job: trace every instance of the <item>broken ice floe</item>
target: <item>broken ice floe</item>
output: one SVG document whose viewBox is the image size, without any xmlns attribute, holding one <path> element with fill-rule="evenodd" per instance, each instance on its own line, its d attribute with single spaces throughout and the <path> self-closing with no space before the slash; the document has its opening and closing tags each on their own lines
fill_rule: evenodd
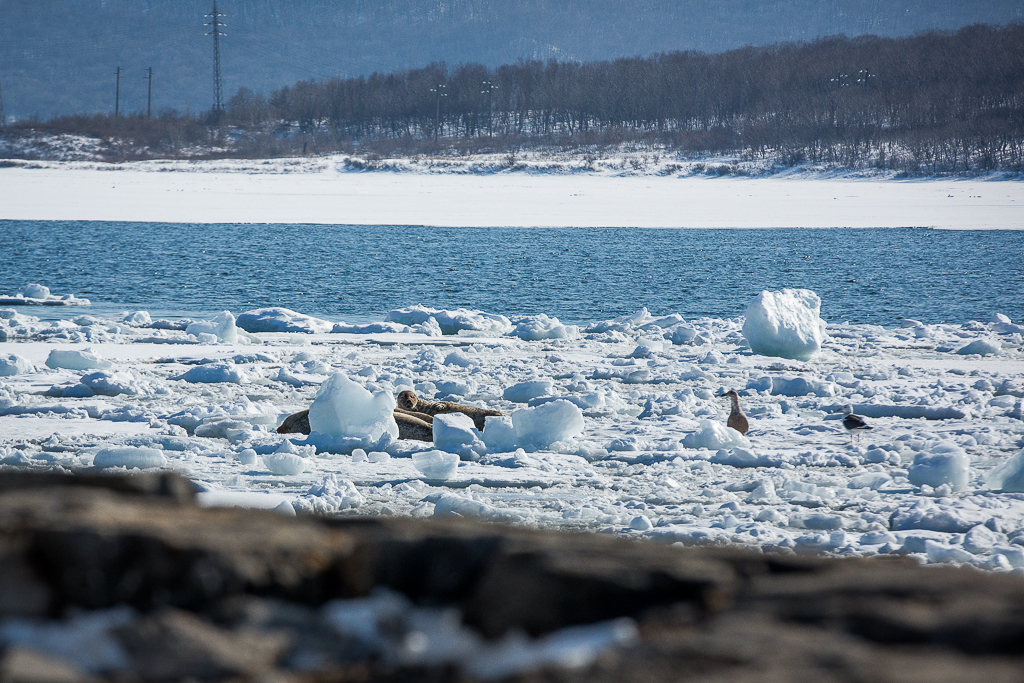
<svg viewBox="0 0 1024 683">
<path fill-rule="evenodd" d="M 72 294 L 60 296 L 52 294 L 47 286 L 35 284 L 29 284 L 22 287 L 16 295 L 0 295 L 0 305 L 29 305 L 52 306 L 88 306 L 92 303 L 87 299 L 76 297 Z"/>
</svg>

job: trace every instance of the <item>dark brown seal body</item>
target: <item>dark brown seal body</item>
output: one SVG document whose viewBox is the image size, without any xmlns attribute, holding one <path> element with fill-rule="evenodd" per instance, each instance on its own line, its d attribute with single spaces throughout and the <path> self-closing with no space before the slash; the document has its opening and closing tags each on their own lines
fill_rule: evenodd
<svg viewBox="0 0 1024 683">
<path fill-rule="evenodd" d="M 421 416 L 427 419 L 409 414 L 403 411 L 395 410 L 394 417 L 399 429 L 399 439 L 409 439 L 429 442 L 433 441 L 431 418 L 429 415 Z M 288 416 L 277 430 L 278 434 L 285 434 L 294 433 L 308 435 L 310 431 L 308 409 Z"/>
<path fill-rule="evenodd" d="M 477 430 L 483 431 L 486 417 L 491 416 L 502 416 L 506 415 L 500 412 L 446 401 L 432 401 L 421 399 L 412 391 L 407 390 L 400 392 L 397 399 L 398 409 L 413 412 L 426 414 L 432 416 L 439 414 L 456 413 L 462 413 L 471 417 Z"/>
<path fill-rule="evenodd" d="M 727 421 L 727 426 L 732 428 L 744 435 L 749 431 L 749 421 L 747 417 L 743 412 L 739 404 L 738 394 L 735 390 L 731 390 L 724 395 L 731 399 L 732 406 L 730 414 Z"/>
</svg>

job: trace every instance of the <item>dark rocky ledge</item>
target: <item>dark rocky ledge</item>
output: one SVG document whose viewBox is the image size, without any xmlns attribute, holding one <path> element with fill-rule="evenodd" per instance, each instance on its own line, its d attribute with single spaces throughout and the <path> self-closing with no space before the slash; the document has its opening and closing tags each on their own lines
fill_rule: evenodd
<svg viewBox="0 0 1024 683">
<path fill-rule="evenodd" d="M 0 474 L 0 680 L 42 683 L 105 679 L 116 681 L 465 681 L 474 677 L 457 663 L 423 664 L 390 659 L 364 642 L 329 625 L 324 604 L 388 588 L 422 608 L 457 607 L 465 625 L 492 642 L 518 630 L 538 639 L 568 627 L 627 617 L 636 625 L 632 640 L 606 649 L 586 665 L 572 668 L 549 665 L 504 675 L 523 681 L 985 681 L 1024 681 L 1024 579 L 955 568 L 921 567 L 906 559 L 839 560 L 789 555 L 772 556 L 721 548 L 678 548 L 600 536 L 542 532 L 456 520 L 434 521 L 370 518 L 323 519 L 235 509 L 201 509 L 194 504 L 187 481 L 168 474 L 125 478 Z M 108 630 L 126 657 L 115 667 L 86 669 L 9 635 L 25 628 L 117 612 L 122 620 Z"/>
</svg>

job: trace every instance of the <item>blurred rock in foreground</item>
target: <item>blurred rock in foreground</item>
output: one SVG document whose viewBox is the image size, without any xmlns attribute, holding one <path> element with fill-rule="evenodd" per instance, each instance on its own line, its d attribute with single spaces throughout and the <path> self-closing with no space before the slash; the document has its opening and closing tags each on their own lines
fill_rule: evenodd
<svg viewBox="0 0 1024 683">
<path fill-rule="evenodd" d="M 120 478 L 0 473 L 0 682 L 69 683 L 77 681 L 439 681 L 500 680 L 543 681 L 982 681 L 989 683 L 1024 680 L 1024 579 L 951 568 L 923 568 L 903 559 L 837 560 L 800 556 L 768 556 L 718 548 L 678 548 L 598 536 L 549 533 L 454 520 L 424 522 L 403 519 L 289 517 L 264 511 L 197 508 L 188 482 L 169 474 Z"/>
</svg>

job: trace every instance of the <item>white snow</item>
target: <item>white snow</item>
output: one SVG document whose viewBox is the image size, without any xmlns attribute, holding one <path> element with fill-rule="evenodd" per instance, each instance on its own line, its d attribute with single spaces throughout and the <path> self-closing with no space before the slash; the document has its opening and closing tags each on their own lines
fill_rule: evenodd
<svg viewBox="0 0 1024 683">
<path fill-rule="evenodd" d="M 307 223 L 368 225 L 650 227 L 933 227 L 963 229 L 1013 229 L 1024 225 L 1024 183 L 978 179 L 939 179 L 903 181 L 796 173 L 784 177 L 748 178 L 633 176 L 614 168 L 603 174 L 499 173 L 490 174 L 348 173 L 343 158 L 327 158 L 311 163 L 305 172 L 293 172 L 290 160 L 264 165 L 254 174 L 252 162 L 229 160 L 207 162 L 173 161 L 129 163 L 114 165 L 71 162 L 32 162 L 37 168 L 6 168 L 0 186 L 0 220 L 103 220 L 196 223 Z M 54 186 L 61 188 L 61 202 L 51 201 Z"/>
<path fill-rule="evenodd" d="M 322 384 L 309 410 L 309 423 L 312 431 L 334 437 L 348 437 L 377 439 L 386 433 L 398 438 L 398 428 L 393 416 L 393 411 L 396 406 L 395 398 L 382 390 L 373 394 L 341 373 L 335 373 Z"/>
<path fill-rule="evenodd" d="M 763 291 L 747 306 L 743 331 L 752 351 L 759 354 L 807 361 L 820 350 L 824 337 L 826 324 L 820 317 L 820 299 L 814 292 L 804 289 L 784 289 L 777 292 Z"/>
</svg>

